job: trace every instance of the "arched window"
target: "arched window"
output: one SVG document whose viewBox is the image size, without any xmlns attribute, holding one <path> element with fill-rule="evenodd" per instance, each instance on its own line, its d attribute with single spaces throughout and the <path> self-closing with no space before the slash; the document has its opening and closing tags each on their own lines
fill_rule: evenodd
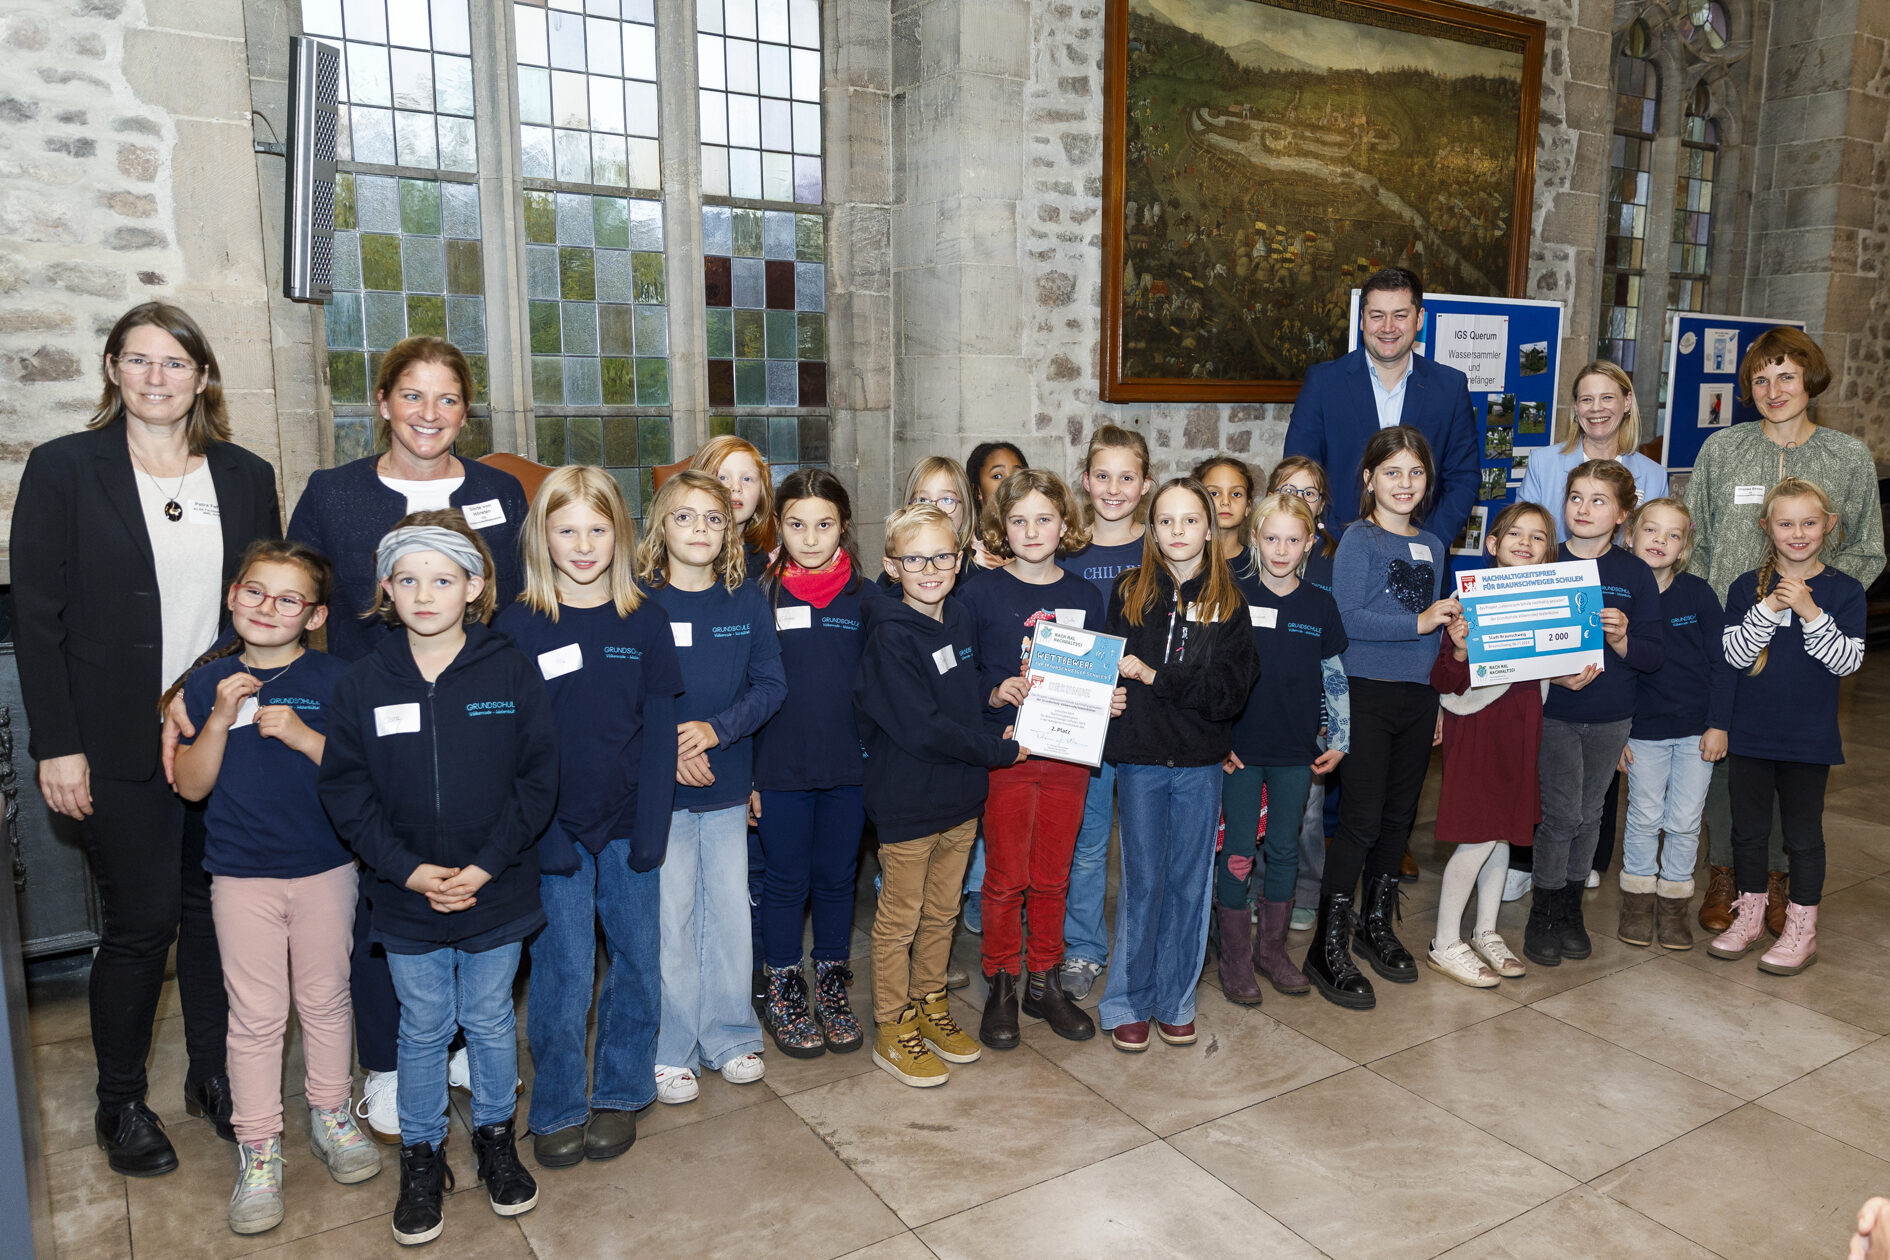
<svg viewBox="0 0 1890 1260">
<path fill-rule="evenodd" d="M 1709 116 L 1710 103 L 1706 86 L 1701 83 L 1692 95 L 1684 121 L 1676 176 L 1669 260 L 1669 310 L 1706 311 L 1709 290 L 1714 188 L 1719 142 L 1717 125 Z"/>
<path fill-rule="evenodd" d="M 1637 22 L 1627 32 L 1616 60 L 1614 128 L 1610 163 L 1598 353 L 1621 364 L 1630 374 L 1635 370 L 1640 340 L 1654 146 L 1658 123 L 1660 71 L 1651 58 L 1652 40 L 1645 23 Z"/>
</svg>

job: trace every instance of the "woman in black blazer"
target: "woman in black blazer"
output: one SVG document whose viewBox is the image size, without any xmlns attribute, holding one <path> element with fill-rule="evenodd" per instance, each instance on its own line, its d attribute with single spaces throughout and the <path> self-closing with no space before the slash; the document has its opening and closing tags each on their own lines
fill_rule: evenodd
<svg viewBox="0 0 1890 1260">
<path fill-rule="evenodd" d="M 176 1154 L 145 1100 L 145 1065 L 170 944 L 178 941 L 177 969 L 189 1059 L 184 1105 L 232 1141 L 225 1059 L 227 1009 L 203 859 L 203 819 L 173 794 L 160 767 L 159 695 L 229 625 L 224 598 L 243 550 L 256 538 L 280 538 L 280 512 L 272 466 L 231 442 L 216 359 L 197 323 L 177 307 L 153 302 L 126 312 L 106 338 L 101 402 L 86 430 L 39 445 L 27 460 L 13 511 L 10 544 L 18 662 L 41 791 L 52 808 L 78 820 L 103 905 L 102 937 L 90 976 L 91 1026 L 98 1068 L 96 1134 L 114 1169 L 128 1175 L 159 1175 L 177 1167 Z"/>
</svg>

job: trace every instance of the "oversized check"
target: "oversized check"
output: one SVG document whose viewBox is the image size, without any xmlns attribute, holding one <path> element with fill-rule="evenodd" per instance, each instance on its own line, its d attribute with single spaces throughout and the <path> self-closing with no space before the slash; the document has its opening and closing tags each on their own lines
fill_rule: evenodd
<svg viewBox="0 0 1890 1260">
<path fill-rule="evenodd" d="M 1125 639 L 1051 622 L 1037 624 L 1026 674 L 1032 687 L 1019 710 L 1013 738 L 1035 755 L 1093 766 L 1100 766 Z"/>
<path fill-rule="evenodd" d="M 1468 629 L 1467 647 L 1472 687 L 1576 674 L 1589 665 L 1604 665 L 1603 601 L 1595 561 L 1580 560 L 1529 566 L 1488 568 L 1457 574 L 1457 595 L 1463 606 Z"/>
</svg>

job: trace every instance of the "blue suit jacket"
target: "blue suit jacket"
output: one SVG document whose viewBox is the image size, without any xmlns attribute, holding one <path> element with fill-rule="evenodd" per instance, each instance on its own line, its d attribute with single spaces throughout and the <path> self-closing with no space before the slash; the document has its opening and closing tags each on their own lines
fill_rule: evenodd
<svg viewBox="0 0 1890 1260">
<path fill-rule="evenodd" d="M 1333 491 L 1325 516 L 1335 536 L 1356 517 L 1361 489 L 1361 464 L 1365 444 L 1378 429 L 1377 409 L 1364 349 L 1309 368 L 1293 409 L 1284 445 L 1284 454 L 1308 456 L 1324 466 Z M 1465 373 L 1414 353 L 1403 402 L 1402 423 L 1420 429 L 1431 446 L 1439 478 L 1422 525 L 1449 545 L 1462 530 L 1478 495 L 1481 455 Z"/>
</svg>

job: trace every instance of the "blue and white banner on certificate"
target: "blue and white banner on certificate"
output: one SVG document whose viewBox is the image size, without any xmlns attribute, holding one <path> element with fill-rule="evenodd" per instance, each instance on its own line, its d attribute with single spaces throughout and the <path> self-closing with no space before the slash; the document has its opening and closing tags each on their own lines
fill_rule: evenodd
<svg viewBox="0 0 1890 1260">
<path fill-rule="evenodd" d="M 1542 565 L 1486 568 L 1457 575 L 1457 591 L 1468 627 L 1467 647 L 1472 687 L 1577 674 L 1589 665 L 1603 665 L 1602 593 L 1594 560 L 1580 560 Z"/>
<path fill-rule="evenodd" d="M 1036 626 L 1027 674 L 1031 689 L 1019 710 L 1013 738 L 1034 755 L 1099 767 L 1110 717 L 1110 710 L 1125 639 L 1047 621 Z"/>
</svg>

